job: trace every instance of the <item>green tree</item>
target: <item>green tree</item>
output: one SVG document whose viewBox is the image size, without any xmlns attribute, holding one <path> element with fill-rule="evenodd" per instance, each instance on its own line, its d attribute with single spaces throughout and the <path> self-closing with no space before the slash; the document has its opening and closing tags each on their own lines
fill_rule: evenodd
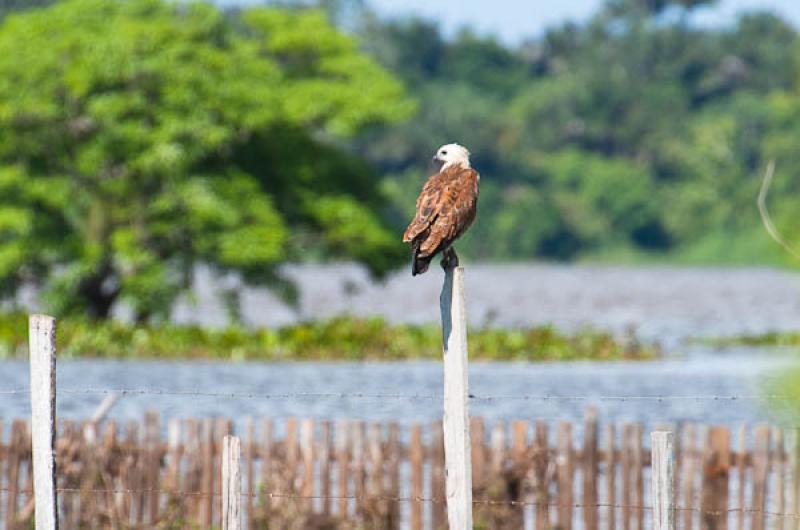
<svg viewBox="0 0 800 530">
<path fill-rule="evenodd" d="M 354 41 L 332 28 L 321 11 L 257 8 L 227 17 L 207 3 L 172 4 L 156 0 L 68 0 L 47 8 L 8 16 L 0 28 L 0 294 L 11 296 L 23 282 L 40 284 L 55 312 L 84 312 L 104 318 L 120 298 L 131 304 L 140 320 L 165 315 L 177 295 L 190 287 L 193 267 L 202 262 L 221 272 L 238 271 L 249 281 L 286 287 L 277 269 L 282 263 L 308 253 L 359 259 L 377 273 L 386 272 L 399 256 L 399 246 L 377 213 L 383 200 L 371 171 L 336 144 L 366 126 L 404 118 L 412 108 L 399 82 L 359 51 Z"/>
</svg>

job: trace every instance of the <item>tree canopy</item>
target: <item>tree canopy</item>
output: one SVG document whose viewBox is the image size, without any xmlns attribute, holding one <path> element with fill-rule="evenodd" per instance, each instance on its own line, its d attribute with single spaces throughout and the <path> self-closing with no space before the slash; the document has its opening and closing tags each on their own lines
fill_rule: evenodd
<svg viewBox="0 0 800 530">
<path fill-rule="evenodd" d="M 795 29 L 773 14 L 747 12 L 731 26 L 703 27 L 692 22 L 696 8 L 715 3 L 702 0 L 610 0 L 585 23 L 559 25 L 515 48 L 465 30 L 447 39 L 436 23 L 413 18 L 385 20 L 365 12 L 360 34 L 366 50 L 403 78 L 421 103 L 414 119 L 360 137 L 365 154 L 388 175 L 383 186 L 394 198 L 397 223 L 408 216 L 421 181 L 422 160 L 439 145 L 456 140 L 468 146 L 483 177 L 478 221 L 461 246 L 470 257 L 482 259 L 627 259 L 652 256 L 708 263 L 780 261 L 780 252 L 761 229 L 755 206 L 759 180 L 769 159 L 778 158 L 778 177 L 785 189 L 777 188 L 773 196 L 797 204 L 797 150 L 790 147 L 798 135 L 798 39 Z M 775 204 L 787 217 L 790 206 Z M 799 226 L 783 218 L 786 230 Z"/>
<path fill-rule="evenodd" d="M 207 3 L 167 3 L 159 0 L 67 0 L 46 8 L 8 15 L 0 28 L 0 294 L 10 295 L 24 282 L 41 285 L 54 312 L 84 312 L 104 318 L 118 299 L 130 303 L 140 321 L 167 313 L 176 296 L 189 287 L 194 266 L 202 262 L 221 272 L 238 271 L 248 281 L 286 288 L 278 268 L 283 262 L 312 254 L 357 259 L 379 274 L 393 267 L 402 249 L 379 215 L 384 199 L 369 167 L 342 146 L 342 142 L 367 126 L 401 120 L 414 108 L 393 76 L 360 51 L 354 40 L 331 26 L 322 11 L 254 8 L 229 17 Z"/>
</svg>

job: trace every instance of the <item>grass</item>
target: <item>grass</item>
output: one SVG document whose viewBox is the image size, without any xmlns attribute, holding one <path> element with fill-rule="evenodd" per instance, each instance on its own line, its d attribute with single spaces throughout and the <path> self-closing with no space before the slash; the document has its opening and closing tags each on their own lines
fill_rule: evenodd
<svg viewBox="0 0 800 530">
<path fill-rule="evenodd" d="M 294 361 L 319 360 L 337 360 L 348 361 L 373 360 L 438 359 L 441 355 L 441 333 L 438 325 L 392 325 L 379 318 L 341 318 L 303 323 L 277 328 L 250 329 L 238 326 L 215 330 L 197 326 L 169 325 L 138 327 L 115 321 L 105 322 L 68 318 L 59 320 L 58 336 L 59 355 L 63 357 L 88 358 L 233 360 Z M 470 330 L 470 354 L 473 359 L 506 361 L 515 360 L 535 361 L 652 359 L 660 355 L 658 347 L 641 343 L 634 338 L 618 339 L 606 332 L 584 329 L 571 334 L 562 333 L 550 326 L 540 326 L 527 329 L 512 330 L 488 328 Z M 20 314 L 0 315 L 0 358 L 26 357 L 27 317 Z"/>
<path fill-rule="evenodd" d="M 761 334 L 751 335 L 744 335 L 729 337 L 706 339 L 700 339 L 701 342 L 708 343 L 717 346 L 766 346 L 783 347 L 800 346 L 800 331 L 794 331 L 792 332 L 769 332 Z"/>
</svg>

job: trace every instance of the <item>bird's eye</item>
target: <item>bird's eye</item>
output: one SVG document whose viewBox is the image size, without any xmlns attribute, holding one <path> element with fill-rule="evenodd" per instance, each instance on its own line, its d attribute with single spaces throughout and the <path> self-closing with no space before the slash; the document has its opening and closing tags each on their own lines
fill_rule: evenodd
<svg viewBox="0 0 800 530">
<path fill-rule="evenodd" d="M 442 151 L 441 154 L 443 155 L 447 155 L 447 151 Z"/>
</svg>

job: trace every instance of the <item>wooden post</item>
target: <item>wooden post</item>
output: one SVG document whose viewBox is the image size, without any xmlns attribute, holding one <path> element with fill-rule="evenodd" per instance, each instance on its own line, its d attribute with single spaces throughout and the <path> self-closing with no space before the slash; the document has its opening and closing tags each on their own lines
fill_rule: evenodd
<svg viewBox="0 0 800 530">
<path fill-rule="evenodd" d="M 56 322 L 54 318 L 43 315 L 32 315 L 29 320 L 30 378 L 32 422 L 32 444 L 35 502 L 35 530 L 57 530 L 58 526 L 57 513 L 55 451 L 56 360 Z"/>
<path fill-rule="evenodd" d="M 674 479 L 674 436 L 672 432 L 666 431 L 656 431 L 651 434 L 652 495 L 653 515 L 653 530 L 676 530 Z"/>
<path fill-rule="evenodd" d="M 241 443 L 238 437 L 228 435 L 224 437 L 223 444 L 222 467 L 222 530 L 241 530 L 240 516 L 241 512 L 241 473 L 240 469 Z"/>
<path fill-rule="evenodd" d="M 444 349 L 444 416 L 443 420 L 445 452 L 446 478 L 446 494 L 449 528 L 454 529 L 467 529 L 473 527 L 472 510 L 471 446 L 470 442 L 468 404 L 468 374 L 467 325 L 464 286 L 464 269 L 460 267 L 446 270 L 445 279 L 440 298 Z"/>
</svg>

